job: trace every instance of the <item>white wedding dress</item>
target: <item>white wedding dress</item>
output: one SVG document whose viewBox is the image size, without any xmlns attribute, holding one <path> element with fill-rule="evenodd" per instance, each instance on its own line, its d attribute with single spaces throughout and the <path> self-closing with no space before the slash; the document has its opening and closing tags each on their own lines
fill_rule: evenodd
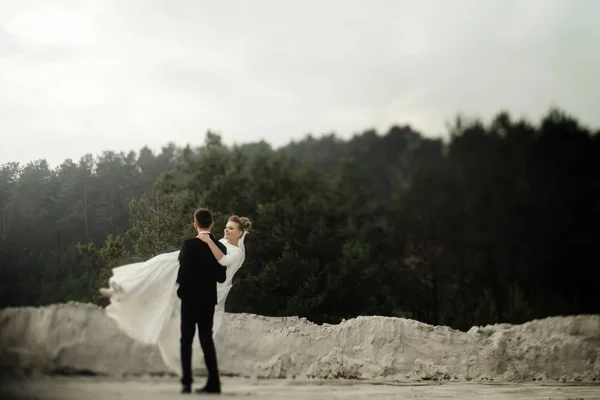
<svg viewBox="0 0 600 400">
<path fill-rule="evenodd" d="M 181 377 L 180 348 L 180 308 L 181 302 L 176 293 L 176 282 L 179 266 L 178 251 L 157 255 L 144 262 L 125 265 L 112 269 L 113 274 L 109 281 L 109 286 L 112 290 L 111 303 L 105 309 L 108 316 L 114 319 L 122 330 L 131 337 L 144 343 L 158 345 L 165 364 L 173 371 Z M 217 292 L 218 302 L 215 308 L 213 334 L 215 338 L 221 326 L 226 298 L 232 286 L 232 278 L 245 260 L 244 240 L 247 232 L 244 232 L 237 246 L 232 245 L 224 239 L 219 239 L 227 248 L 227 254 L 241 250 L 241 257 L 235 264 L 227 267 L 225 283 L 217 283 Z M 194 366 L 202 352 L 197 335 L 193 343 Z"/>
</svg>

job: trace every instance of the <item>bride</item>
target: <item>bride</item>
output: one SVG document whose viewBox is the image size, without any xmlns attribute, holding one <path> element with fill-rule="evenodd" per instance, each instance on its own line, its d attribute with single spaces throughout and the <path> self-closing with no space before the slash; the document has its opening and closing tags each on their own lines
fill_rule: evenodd
<svg viewBox="0 0 600 400">
<path fill-rule="evenodd" d="M 111 303 L 106 308 L 107 315 L 114 319 L 122 330 L 131 337 L 144 343 L 157 345 L 165 363 L 172 371 L 181 377 L 181 368 L 179 342 L 180 336 L 180 311 L 181 301 L 176 293 L 177 287 L 176 281 L 179 268 L 178 251 L 158 255 L 146 261 L 122 266 L 113 269 L 108 288 L 101 288 L 99 292 L 110 298 Z M 245 261 L 245 251 L 244 240 L 252 225 L 250 219 L 234 215 L 229 218 L 224 231 L 224 237 L 219 240 L 227 249 L 227 256 L 223 256 L 216 246 L 208 246 L 217 248 L 219 255 L 215 254 L 220 264 L 227 267 L 225 281 L 217 284 L 217 303 L 214 314 L 213 337 L 216 336 L 221 326 L 226 298 L 232 286 L 232 277 Z M 193 355 L 203 354 L 198 342 L 194 340 Z M 206 241 L 203 235 L 199 232 L 198 239 Z"/>
</svg>

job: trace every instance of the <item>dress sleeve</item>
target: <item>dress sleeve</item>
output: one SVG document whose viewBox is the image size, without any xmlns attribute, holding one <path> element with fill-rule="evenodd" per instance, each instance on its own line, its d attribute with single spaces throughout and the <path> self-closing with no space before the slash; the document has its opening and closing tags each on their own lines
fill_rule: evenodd
<svg viewBox="0 0 600 400">
<path fill-rule="evenodd" d="M 217 246 L 223 253 L 223 254 L 227 254 L 227 247 L 226 247 L 224 239 L 217 240 L 214 236 L 214 235 L 210 234 L 211 238 L 213 241 Z"/>
<path fill-rule="evenodd" d="M 235 265 L 240 261 L 242 254 L 240 249 L 234 248 L 236 249 L 232 249 L 219 260 L 219 263 L 224 266 L 230 266 Z"/>
</svg>

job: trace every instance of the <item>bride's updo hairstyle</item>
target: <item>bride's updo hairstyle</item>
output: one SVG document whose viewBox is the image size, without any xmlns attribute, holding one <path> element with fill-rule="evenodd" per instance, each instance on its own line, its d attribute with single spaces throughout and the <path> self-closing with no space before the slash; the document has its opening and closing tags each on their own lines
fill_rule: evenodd
<svg viewBox="0 0 600 400">
<path fill-rule="evenodd" d="M 229 219 L 228 221 L 236 223 L 241 231 L 244 232 L 248 232 L 250 231 L 252 227 L 252 223 L 250 219 L 246 217 L 240 217 L 236 215 L 232 215 Z"/>
</svg>

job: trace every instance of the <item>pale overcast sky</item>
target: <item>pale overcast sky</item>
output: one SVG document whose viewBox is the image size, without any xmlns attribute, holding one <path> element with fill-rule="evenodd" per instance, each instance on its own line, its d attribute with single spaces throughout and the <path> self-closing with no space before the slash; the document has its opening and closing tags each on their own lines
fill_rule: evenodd
<svg viewBox="0 0 600 400">
<path fill-rule="evenodd" d="M 0 163 L 46 158 L 54 167 L 68 157 L 77 160 L 86 153 L 98 154 L 105 150 L 138 150 L 145 144 L 156 150 L 168 142 L 201 144 L 207 128 L 221 133 L 226 144 L 265 140 L 276 146 L 312 133 L 316 135 L 334 132 L 345 138 L 371 127 L 383 132 L 393 124 L 407 123 L 428 136 L 445 135 L 444 124 L 459 112 L 489 118 L 502 108 L 536 120 L 555 104 L 590 125 L 600 128 L 600 0 L 235 0 L 74 0 L 68 1 L 0 0 Z"/>
</svg>

